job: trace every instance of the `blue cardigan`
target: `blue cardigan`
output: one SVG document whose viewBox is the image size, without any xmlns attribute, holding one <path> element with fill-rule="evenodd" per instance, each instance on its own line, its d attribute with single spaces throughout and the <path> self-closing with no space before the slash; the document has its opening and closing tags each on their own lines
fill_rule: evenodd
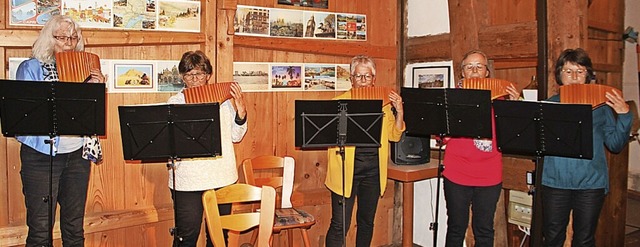
<svg viewBox="0 0 640 247">
<path fill-rule="evenodd" d="M 16 80 L 35 81 L 44 81 L 44 74 L 43 69 L 39 61 L 39 60 L 32 58 L 22 62 L 19 66 L 16 72 Z M 48 136 L 16 136 L 16 138 L 19 142 L 32 148 L 44 154 L 50 155 L 50 145 L 45 143 L 45 140 L 49 140 L 51 138 Z M 54 148 L 53 156 L 55 156 L 59 141 L 59 137 L 57 135 L 54 139 Z"/>
<path fill-rule="evenodd" d="M 592 113 L 593 121 L 593 159 L 584 159 L 549 156 L 544 156 L 544 166 L 542 176 L 542 184 L 551 187 L 559 189 L 597 189 L 605 188 L 605 194 L 609 188 L 609 179 L 607 162 L 605 154 L 605 146 L 612 152 L 617 153 L 621 151 L 628 142 L 632 121 L 632 113 L 618 114 L 617 121 L 613 111 L 610 106 L 605 105 L 594 109 Z M 547 100 L 550 101 L 559 102 L 559 95 L 555 95 Z"/>
</svg>

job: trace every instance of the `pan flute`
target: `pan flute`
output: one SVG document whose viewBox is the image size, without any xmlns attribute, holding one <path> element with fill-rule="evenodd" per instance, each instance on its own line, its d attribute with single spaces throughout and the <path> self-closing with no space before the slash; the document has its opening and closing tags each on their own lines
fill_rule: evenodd
<svg viewBox="0 0 640 247">
<path fill-rule="evenodd" d="M 186 103 L 210 103 L 215 102 L 222 103 L 228 99 L 232 98 L 231 91 L 231 86 L 233 82 L 224 82 L 220 83 L 207 84 L 202 86 L 191 88 L 187 88 L 183 90 L 183 95 L 184 93 Z"/>
<path fill-rule="evenodd" d="M 506 89 L 512 83 L 508 81 L 500 79 L 490 78 L 467 78 L 469 79 L 464 79 L 462 84 L 462 88 L 468 89 L 491 90 L 491 100 L 502 97 L 509 95 Z"/>
<path fill-rule="evenodd" d="M 362 87 L 360 88 L 351 88 L 351 99 L 374 100 L 383 100 L 383 107 L 391 102 L 388 96 L 392 89 L 385 87 Z"/>
<path fill-rule="evenodd" d="M 610 92 L 614 91 L 622 96 L 622 92 L 620 90 L 613 87 L 604 85 L 596 84 L 572 84 L 568 85 L 564 85 L 560 87 L 560 103 L 581 104 L 587 104 L 591 105 L 594 109 L 606 103 L 608 100 L 605 95 L 606 92 Z"/>
<path fill-rule="evenodd" d="M 59 80 L 65 82 L 85 82 L 89 78 L 91 69 L 100 69 L 100 60 L 98 55 L 89 52 L 69 51 L 59 52 L 55 54 L 56 62 L 56 67 L 58 74 Z"/>
</svg>

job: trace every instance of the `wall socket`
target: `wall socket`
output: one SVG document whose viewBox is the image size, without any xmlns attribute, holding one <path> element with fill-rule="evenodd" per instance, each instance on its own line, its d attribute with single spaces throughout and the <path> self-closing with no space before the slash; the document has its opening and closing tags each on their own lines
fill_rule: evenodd
<svg viewBox="0 0 640 247">
<path fill-rule="evenodd" d="M 508 222 L 514 224 L 526 227 L 530 227 L 533 212 L 532 207 L 532 196 L 525 192 L 510 190 L 509 193 L 509 201 L 508 216 L 509 214 Z"/>
</svg>

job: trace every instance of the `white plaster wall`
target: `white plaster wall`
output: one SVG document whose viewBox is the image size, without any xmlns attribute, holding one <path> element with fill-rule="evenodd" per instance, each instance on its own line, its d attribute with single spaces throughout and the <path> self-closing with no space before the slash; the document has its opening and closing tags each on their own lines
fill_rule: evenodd
<svg viewBox="0 0 640 247">
<path fill-rule="evenodd" d="M 623 69 L 623 92 L 625 99 L 635 101 L 636 105 L 640 105 L 639 94 L 638 61 L 636 50 L 636 44 L 624 41 L 625 45 Z M 636 191 L 640 191 L 640 143 L 636 141 L 629 143 L 629 171 L 628 188 Z M 638 10 L 640 10 L 640 1 L 636 0 L 625 0 L 625 28 L 629 26 L 633 27 L 636 31 L 640 30 L 640 15 L 638 15 Z"/>
<path fill-rule="evenodd" d="M 448 4 L 448 0 L 408 0 L 407 6 L 408 20 L 407 19 L 408 24 L 407 35 L 410 37 L 431 35 L 444 33 L 448 33 L 450 32 Z"/>
<path fill-rule="evenodd" d="M 408 0 L 407 8 L 408 16 L 408 28 L 407 32 L 409 37 L 433 35 L 444 33 L 448 33 L 450 29 L 448 12 L 448 0 Z M 414 183 L 414 229 L 413 233 L 414 243 L 423 246 L 433 246 L 434 232 L 429 229 L 429 225 L 435 221 L 435 216 L 437 184 L 436 179 L 430 179 Z M 446 205 L 441 183 L 440 192 L 437 242 L 437 246 L 444 246 L 444 242 L 447 228 L 446 221 Z M 452 61 L 437 62 L 413 64 L 408 64 L 404 71 L 404 86 L 411 87 L 412 83 L 412 73 L 413 67 L 420 66 L 452 66 Z M 454 81 L 453 73 L 452 69 L 449 78 Z M 438 162 L 437 158 L 430 161 L 432 162 Z"/>
</svg>

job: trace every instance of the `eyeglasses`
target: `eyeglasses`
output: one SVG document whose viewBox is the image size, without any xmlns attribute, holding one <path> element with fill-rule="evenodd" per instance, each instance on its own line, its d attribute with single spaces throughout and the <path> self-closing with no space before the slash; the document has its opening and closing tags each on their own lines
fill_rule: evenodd
<svg viewBox="0 0 640 247">
<path fill-rule="evenodd" d="M 199 80 L 201 80 L 205 79 L 208 75 L 207 73 L 194 73 L 188 74 L 188 73 L 183 75 L 184 79 L 191 80 L 193 80 L 195 78 Z"/>
<path fill-rule="evenodd" d="M 77 36 L 52 36 L 58 41 L 63 42 L 65 43 L 70 41 L 73 42 L 77 42 L 79 41 L 79 37 Z"/>
<path fill-rule="evenodd" d="M 478 63 L 474 64 L 465 64 L 463 65 L 463 69 L 468 71 L 472 71 L 474 68 L 479 71 L 485 70 L 487 69 L 487 65 L 482 64 Z"/>
<path fill-rule="evenodd" d="M 562 72 L 562 74 L 570 77 L 575 74 L 578 77 L 585 77 L 587 72 L 586 70 L 582 69 L 573 70 L 569 69 L 563 69 Z"/>
<path fill-rule="evenodd" d="M 352 78 L 353 76 L 355 80 L 364 81 L 372 81 L 372 80 L 375 76 L 376 75 L 367 74 L 363 75 L 355 74 L 357 75 L 352 75 Z"/>
</svg>

